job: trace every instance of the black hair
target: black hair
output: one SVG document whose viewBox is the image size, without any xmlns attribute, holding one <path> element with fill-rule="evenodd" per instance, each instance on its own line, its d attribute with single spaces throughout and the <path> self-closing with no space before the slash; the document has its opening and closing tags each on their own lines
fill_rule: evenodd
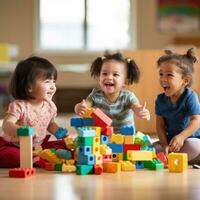
<svg viewBox="0 0 200 200">
<path fill-rule="evenodd" d="M 122 54 L 118 52 L 118 53 L 111 54 L 109 53 L 105 54 L 103 57 L 99 57 L 94 60 L 91 66 L 90 70 L 91 76 L 95 78 L 100 76 L 101 69 L 103 64 L 104 63 L 110 60 L 115 60 L 124 63 L 127 68 L 127 84 L 130 85 L 134 83 L 138 83 L 140 75 L 140 71 L 137 65 L 133 59 L 128 58 L 124 58 Z"/>
<path fill-rule="evenodd" d="M 189 87 L 191 86 L 194 80 L 194 63 L 197 62 L 197 58 L 195 57 L 194 50 L 195 49 L 191 48 L 187 50 L 186 54 L 182 54 L 174 53 L 170 50 L 165 50 L 165 55 L 161 56 L 157 61 L 157 66 L 159 67 L 162 63 L 166 62 L 175 64 L 179 69 L 180 67 L 183 77 L 190 77 L 190 80 L 188 86 Z"/>
<path fill-rule="evenodd" d="M 17 65 L 11 78 L 9 86 L 9 90 L 13 98 L 23 100 L 34 99 L 34 97 L 30 94 L 29 89 L 36 81 L 39 78 L 45 78 L 43 79 L 53 78 L 55 81 L 57 78 L 57 71 L 53 64 L 48 61 L 47 59 L 36 56 L 32 56 L 24 60 L 21 60 Z"/>
</svg>

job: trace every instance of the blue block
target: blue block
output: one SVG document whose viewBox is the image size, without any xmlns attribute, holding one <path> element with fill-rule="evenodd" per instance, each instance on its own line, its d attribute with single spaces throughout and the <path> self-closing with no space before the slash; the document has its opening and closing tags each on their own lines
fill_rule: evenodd
<svg viewBox="0 0 200 200">
<path fill-rule="evenodd" d="M 92 146 L 79 146 L 78 149 L 78 154 L 84 155 L 88 155 L 92 153 Z"/>
<path fill-rule="evenodd" d="M 17 130 L 17 135 L 20 136 L 33 136 L 34 132 L 34 131 L 33 127 L 25 126 L 21 126 L 23 127 L 19 127 Z"/>
<path fill-rule="evenodd" d="M 95 130 L 91 128 L 84 127 L 80 127 L 78 128 L 77 129 L 78 135 L 81 137 L 94 137 L 96 134 Z"/>
<path fill-rule="evenodd" d="M 77 159 L 77 164 L 82 165 L 94 165 L 95 163 L 94 155 L 92 154 L 86 155 L 78 154 Z"/>
<path fill-rule="evenodd" d="M 105 135 L 101 135 L 100 138 L 100 143 L 103 144 L 108 144 L 109 142 L 109 137 Z"/>
<path fill-rule="evenodd" d="M 121 129 L 121 134 L 124 135 L 134 135 L 135 133 L 135 127 L 132 125 L 125 125 L 127 126 L 122 126 Z"/>
<path fill-rule="evenodd" d="M 83 118 L 83 126 L 94 126 L 94 119 L 92 118 Z"/>
<path fill-rule="evenodd" d="M 71 126 L 74 127 L 82 127 L 83 125 L 83 119 L 81 118 L 71 118 L 70 123 Z"/>
<path fill-rule="evenodd" d="M 144 167 L 144 162 L 142 161 L 136 161 L 136 169 L 143 169 Z"/>
<path fill-rule="evenodd" d="M 117 144 L 111 143 L 113 144 L 110 143 L 106 145 L 112 149 L 112 153 L 122 153 L 123 151 L 123 144 Z"/>
<path fill-rule="evenodd" d="M 62 158 L 68 160 L 72 159 L 72 153 L 70 151 L 63 149 L 57 149 L 55 153 L 59 158 Z"/>
</svg>

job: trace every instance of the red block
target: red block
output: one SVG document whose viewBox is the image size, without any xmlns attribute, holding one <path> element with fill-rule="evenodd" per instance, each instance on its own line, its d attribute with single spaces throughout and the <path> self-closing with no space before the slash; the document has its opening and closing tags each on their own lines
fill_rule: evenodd
<svg viewBox="0 0 200 200">
<path fill-rule="evenodd" d="M 94 174 L 98 174 L 99 175 L 103 173 L 103 166 L 101 165 L 94 165 Z"/>
<path fill-rule="evenodd" d="M 108 136 L 113 134 L 114 130 L 113 132 L 113 127 L 111 126 L 106 127 L 101 129 L 101 134 L 104 135 L 108 135 Z"/>
<path fill-rule="evenodd" d="M 112 123 L 112 119 L 111 119 L 98 108 L 97 107 L 93 113 L 92 114 L 93 119 L 94 117 L 94 122 L 95 126 L 106 127 L 111 125 Z"/>
<path fill-rule="evenodd" d="M 163 153 L 165 152 L 159 152 L 158 154 L 157 152 L 157 157 L 160 161 L 161 159 L 161 163 L 162 161 L 163 163 L 166 168 L 168 164 L 168 160 L 165 154 Z"/>
<path fill-rule="evenodd" d="M 36 172 L 37 171 L 33 168 L 14 168 L 9 170 L 9 175 L 10 177 L 14 177 L 23 178 L 31 176 L 35 176 Z"/>
<path fill-rule="evenodd" d="M 142 145 L 134 144 L 124 144 L 123 152 L 127 152 L 129 150 L 140 150 L 140 146 Z"/>
<path fill-rule="evenodd" d="M 106 162 L 111 162 L 112 160 L 112 154 L 104 154 L 103 157 L 103 163 Z"/>
</svg>

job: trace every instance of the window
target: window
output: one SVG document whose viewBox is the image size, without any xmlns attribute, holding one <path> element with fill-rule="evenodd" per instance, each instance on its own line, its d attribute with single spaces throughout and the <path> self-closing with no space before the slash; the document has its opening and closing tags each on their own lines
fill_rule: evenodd
<svg viewBox="0 0 200 200">
<path fill-rule="evenodd" d="M 38 18 L 37 47 L 41 50 L 51 50 L 79 51 L 83 50 L 90 51 L 101 51 L 107 49 L 128 49 L 133 47 L 133 37 L 131 34 L 132 25 L 131 24 L 131 0 L 38 0 Z"/>
</svg>

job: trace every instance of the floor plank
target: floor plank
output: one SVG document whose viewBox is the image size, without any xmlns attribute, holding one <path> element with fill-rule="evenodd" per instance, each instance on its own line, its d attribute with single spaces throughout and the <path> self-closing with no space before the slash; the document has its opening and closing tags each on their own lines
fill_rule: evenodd
<svg viewBox="0 0 200 200">
<path fill-rule="evenodd" d="M 156 199 L 169 200 L 173 199 L 180 200 L 187 200 L 185 199 L 195 200 L 200 199 L 200 171 L 197 169 L 189 169 L 183 173 L 171 173 L 166 169 L 160 171 L 142 170 L 138 170 L 134 172 L 122 172 L 114 174 L 105 173 L 101 175 L 91 175 L 81 176 L 74 174 L 68 174 L 46 171 L 42 169 L 37 169 L 36 175 L 35 177 L 21 178 L 12 178 L 8 177 L 8 169 L 0 169 L 0 199 L 3 200 L 17 199 L 22 200 L 36 199 L 47 200 L 63 200 L 61 199 L 77 200 L 81 199 L 86 200 L 92 199 L 95 200 L 101 199 L 105 200 L 110 199 L 140 199 L 151 200 Z"/>
</svg>

